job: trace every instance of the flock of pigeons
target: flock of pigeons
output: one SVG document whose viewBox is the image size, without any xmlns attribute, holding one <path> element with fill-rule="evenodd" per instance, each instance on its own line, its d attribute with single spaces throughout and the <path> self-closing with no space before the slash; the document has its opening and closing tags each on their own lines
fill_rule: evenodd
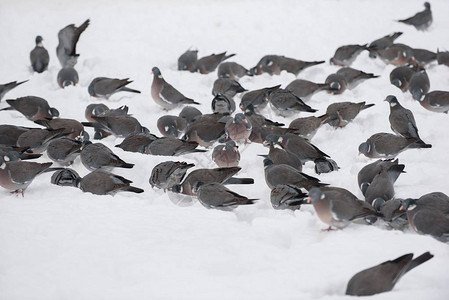
<svg viewBox="0 0 449 300">
<path fill-rule="evenodd" d="M 84 127 L 93 127 L 95 141 L 113 135 L 124 139 L 117 147 L 127 151 L 156 155 L 176 156 L 188 153 L 208 152 L 207 148 L 219 143 L 213 148 L 212 157 L 218 168 L 210 169 L 197 169 L 187 173 L 195 165 L 184 162 L 166 161 L 154 166 L 149 181 L 152 187 L 196 197 L 205 207 L 229 210 L 239 205 L 251 204 L 258 199 L 249 199 L 228 189 L 226 184 L 253 184 L 254 179 L 233 177 L 240 171 L 238 145 L 250 143 L 261 143 L 269 148 L 268 154 L 263 155 L 266 184 L 270 187 L 272 206 L 276 209 L 299 209 L 304 203 L 312 203 L 319 218 L 331 228 L 343 228 L 357 219 L 370 225 L 380 218 L 398 230 L 409 224 L 418 233 L 430 235 L 446 242 L 449 236 L 449 196 L 439 192 L 430 193 L 418 199 L 395 199 L 394 183 L 405 167 L 395 157 L 401 152 L 411 148 L 431 148 L 419 137 L 418 128 L 411 111 L 403 107 L 393 95 L 385 97 L 391 109 L 389 119 L 393 133 L 376 133 L 359 146 L 359 152 L 370 158 L 381 158 L 361 169 L 357 181 L 366 200 L 361 200 L 347 190 L 322 183 L 316 178 L 301 172 L 304 162 L 314 161 L 316 174 L 339 170 L 338 164 L 310 141 L 320 126 L 327 124 L 336 128 L 343 128 L 361 112 L 375 104 L 343 102 L 330 104 L 324 115 L 299 118 L 292 121 L 289 126 L 270 120 L 261 114 L 269 102 L 272 111 L 281 116 L 291 116 L 301 112 L 313 113 L 317 111 L 305 103 L 317 92 L 326 91 L 331 94 L 340 94 L 367 80 L 378 76 L 351 68 L 351 64 L 362 51 L 369 51 L 369 56 L 397 66 L 390 74 L 390 82 L 404 92 L 409 91 L 414 99 L 430 111 L 447 113 L 449 109 L 449 91 L 429 91 L 430 83 L 424 67 L 434 61 L 449 66 L 449 52 L 433 52 L 423 49 L 416 49 L 394 42 L 402 33 L 396 32 L 365 45 L 348 45 L 338 48 L 329 63 L 342 66 L 335 74 L 330 74 L 323 84 L 300 79 L 293 80 L 284 90 L 280 85 L 247 92 L 237 81 L 244 76 L 256 76 L 263 73 L 276 75 L 285 70 L 296 75 L 306 68 L 324 63 L 324 61 L 308 62 L 277 55 L 265 55 L 254 68 L 248 69 L 234 62 L 224 62 L 235 54 L 224 53 L 197 58 L 198 51 L 188 50 L 178 58 L 178 70 L 206 74 L 217 70 L 218 77 L 213 86 L 212 114 L 204 114 L 194 107 L 198 102 L 186 97 L 163 78 L 160 68 L 154 67 L 151 94 L 155 102 L 167 111 L 186 104 L 178 116 L 164 115 L 158 119 L 157 125 L 162 137 L 152 134 L 135 118 L 128 114 L 128 106 L 111 109 L 102 103 L 87 105 L 85 113 L 86 122 L 61 118 L 57 109 L 50 107 L 46 100 L 35 96 L 6 100 L 9 106 L 0 110 L 16 110 L 45 129 L 0 124 L 0 186 L 13 192 L 23 193 L 37 175 L 53 171 L 52 183 L 63 186 L 75 186 L 86 192 L 101 195 L 124 191 L 142 193 L 142 189 L 131 186 L 132 181 L 109 172 L 112 168 L 133 168 L 133 164 L 125 162 L 104 144 L 90 141 Z M 369 295 L 391 290 L 400 277 L 408 271 L 431 258 L 432 254 L 426 253 L 414 259 L 411 253 L 356 274 L 349 282 L 346 293 L 350 295 Z M 81 26 L 69 25 L 58 32 L 59 44 L 56 52 L 62 67 L 56 79 L 60 87 L 78 84 L 79 77 L 75 67 L 77 60 L 76 45 L 81 34 L 90 25 L 87 19 Z M 94 97 L 107 99 L 119 91 L 141 93 L 127 86 L 131 80 L 99 77 L 92 80 L 88 88 L 89 94 Z M 36 36 L 36 46 L 30 53 L 32 69 L 39 74 L 47 69 L 49 57 L 41 36 Z M 426 2 L 424 11 L 400 22 L 414 26 L 419 30 L 426 30 L 432 23 L 430 4 Z M 78 156 L 85 167 L 92 172 L 81 178 L 74 169 L 67 168 Z M 40 157 L 44 151 L 52 161 L 65 167 L 51 167 L 52 163 L 39 163 L 25 161 Z M 0 101 L 8 91 L 26 81 L 0 85 Z M 232 116 L 237 108 L 234 98 L 238 93 L 243 93 L 238 108 L 242 111 Z"/>
</svg>

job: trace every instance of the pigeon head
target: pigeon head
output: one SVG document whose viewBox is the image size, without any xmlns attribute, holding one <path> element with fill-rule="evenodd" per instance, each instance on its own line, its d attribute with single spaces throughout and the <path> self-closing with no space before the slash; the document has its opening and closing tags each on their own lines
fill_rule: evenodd
<svg viewBox="0 0 449 300">
<path fill-rule="evenodd" d="M 248 104 L 245 108 L 242 103 L 241 105 L 240 103 L 240 108 L 245 111 L 244 112 L 244 113 L 251 116 L 255 112 L 254 105 L 252 103 Z"/>
<path fill-rule="evenodd" d="M 371 147 L 369 143 L 365 142 L 361 144 L 360 143 L 358 150 L 360 154 L 365 154 L 365 155 L 369 153 L 371 149 Z"/>
<path fill-rule="evenodd" d="M 86 109 L 86 111 L 91 111 L 91 115 L 95 116 L 99 116 L 106 112 L 107 111 L 109 111 L 109 109 L 106 105 L 102 104 L 90 104 Z"/>
<path fill-rule="evenodd" d="M 0 169 L 4 169 L 4 168 L 6 165 L 5 157 L 4 156 L 0 156 Z"/>
<path fill-rule="evenodd" d="M 21 159 L 20 156 L 21 156 L 19 152 L 15 151 L 8 151 L 8 153 L 2 157 L 5 162 L 15 161 L 19 161 Z"/>
<path fill-rule="evenodd" d="M 59 170 L 54 173 L 51 178 L 51 183 L 56 185 L 63 186 L 69 186 L 78 187 L 81 180 L 81 178 L 75 170 L 68 168 L 66 169 Z"/>
<path fill-rule="evenodd" d="M 270 165 L 273 165 L 274 164 L 272 160 L 269 158 L 264 158 L 263 163 L 264 163 L 264 167 L 266 167 Z"/>
<path fill-rule="evenodd" d="M 367 182 L 363 182 L 360 186 L 360 188 L 362 192 L 363 195 L 365 195 L 366 191 L 368 188 L 370 184 Z"/>
<path fill-rule="evenodd" d="M 179 184 L 175 185 L 171 188 L 171 190 L 172 192 L 177 193 L 182 193 L 182 189 L 183 190 L 181 185 Z"/>
<path fill-rule="evenodd" d="M 309 197 L 307 198 L 307 202 L 310 203 L 315 203 L 320 200 L 325 198 L 325 196 L 319 188 L 315 187 L 314 187 L 309 190 Z"/>
<path fill-rule="evenodd" d="M 160 68 L 154 67 L 152 69 L 152 74 L 156 77 L 162 77 L 161 71 L 158 69 Z"/>
<path fill-rule="evenodd" d="M 198 181 L 194 183 L 192 189 L 192 191 L 196 194 L 201 186 L 205 183 L 204 182 Z"/>
<path fill-rule="evenodd" d="M 187 65 L 182 62 L 178 62 L 178 70 L 183 71 L 183 70 L 187 70 Z"/>
<path fill-rule="evenodd" d="M 37 46 L 38 45 L 42 43 L 43 39 L 41 36 L 36 36 L 35 42 Z"/>
<path fill-rule="evenodd" d="M 424 5 L 426 9 L 430 9 L 431 7 L 430 3 L 429 2 L 425 2 Z"/>
<path fill-rule="evenodd" d="M 263 140 L 263 145 L 267 147 L 268 146 L 271 144 L 275 144 L 282 143 L 283 139 L 281 136 L 274 134 L 270 134 L 266 136 L 264 142 Z"/>
<path fill-rule="evenodd" d="M 64 80 L 62 84 L 63 85 L 63 89 L 64 88 L 71 85 L 75 86 L 76 85 L 75 82 L 74 82 L 71 80 Z"/>
<path fill-rule="evenodd" d="M 418 101 L 422 101 L 423 97 L 424 94 L 422 89 L 420 88 L 416 88 L 411 91 L 412 97 L 413 99 Z"/>
<path fill-rule="evenodd" d="M 391 82 L 393 85 L 399 88 L 401 87 L 402 83 L 399 79 L 395 78 L 397 79 L 393 79 Z"/>
<path fill-rule="evenodd" d="M 380 212 L 382 206 L 385 202 L 386 201 L 382 198 L 378 197 L 373 200 L 372 205 L 375 209 L 376 211 Z"/>
<path fill-rule="evenodd" d="M 404 200 L 401 200 L 401 205 L 399 209 L 401 211 L 414 210 L 412 209 L 416 208 L 416 200 L 414 199 L 408 198 Z"/>
<path fill-rule="evenodd" d="M 385 99 L 384 101 L 387 101 L 390 105 L 390 107 L 394 107 L 395 106 L 399 103 L 396 97 L 392 95 L 388 95 Z"/>
<path fill-rule="evenodd" d="M 59 111 L 55 108 L 51 107 L 49 111 L 49 113 L 50 113 L 52 117 L 59 117 Z"/>
<path fill-rule="evenodd" d="M 237 124 L 242 124 L 246 126 L 247 128 L 247 129 L 251 127 L 251 123 L 250 122 L 246 117 L 245 115 L 241 113 L 237 113 L 234 118 L 234 122 Z"/>
<path fill-rule="evenodd" d="M 318 158 L 314 160 L 315 164 L 315 172 L 318 174 L 325 173 L 329 173 L 333 171 L 337 171 L 339 168 L 337 164 L 334 160 L 330 159 L 322 158 Z"/>
<path fill-rule="evenodd" d="M 332 113 L 334 114 L 330 114 L 328 118 L 327 118 L 325 122 L 334 127 L 339 127 L 340 125 L 340 120 L 337 113 Z"/>
</svg>

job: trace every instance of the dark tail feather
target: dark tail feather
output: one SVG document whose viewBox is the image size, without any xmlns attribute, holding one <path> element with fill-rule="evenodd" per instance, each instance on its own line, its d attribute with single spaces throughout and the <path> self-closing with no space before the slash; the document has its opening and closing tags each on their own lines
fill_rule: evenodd
<svg viewBox="0 0 449 300">
<path fill-rule="evenodd" d="M 252 67 L 251 69 L 246 71 L 245 74 L 248 76 L 254 76 L 254 71 Z"/>
<path fill-rule="evenodd" d="M 406 267 L 403 272 L 403 274 L 404 274 L 416 267 L 425 262 L 431 259 L 434 255 L 433 255 L 429 252 L 425 252 L 425 253 L 414 259 L 410 261 L 410 262 Z"/>
<path fill-rule="evenodd" d="M 43 171 L 41 172 L 43 173 L 56 171 L 63 170 L 66 168 L 58 167 L 54 167 L 52 168 L 48 168 Z"/>
<path fill-rule="evenodd" d="M 15 109 L 11 106 L 7 107 L 6 107 L 2 109 L 0 109 L 0 111 L 14 110 Z M 7 103 L 9 100 L 6 100 Z"/>
<path fill-rule="evenodd" d="M 23 160 L 35 159 L 40 157 L 43 155 L 41 154 L 35 154 L 23 153 L 21 154 L 20 155 L 20 159 Z"/>
<path fill-rule="evenodd" d="M 396 165 L 392 165 L 387 171 L 391 179 L 392 179 L 394 183 L 400 175 L 402 173 L 406 173 L 403 171 L 405 167 L 406 166 L 402 164 L 398 164 Z"/>
<path fill-rule="evenodd" d="M 228 59 L 236 55 L 237 54 L 231 54 L 229 55 L 225 55 L 221 61 L 227 60 Z"/>
<path fill-rule="evenodd" d="M 124 87 L 120 89 L 122 90 L 120 91 L 125 91 L 134 93 L 138 93 L 140 94 L 141 92 L 137 90 L 128 88 L 129 87 Z"/>
<path fill-rule="evenodd" d="M 432 148 L 432 145 L 430 144 L 426 144 L 425 142 L 420 139 L 416 141 L 410 145 L 410 148 Z"/>
<path fill-rule="evenodd" d="M 136 187 L 130 186 L 124 188 L 121 190 L 135 193 L 143 193 L 144 191 L 145 190 Z"/>
<path fill-rule="evenodd" d="M 222 184 L 254 184 L 254 179 L 252 178 L 239 178 L 231 177 L 226 181 Z"/>
<path fill-rule="evenodd" d="M 376 104 L 364 104 L 364 106 L 360 109 L 363 110 L 369 108 L 375 105 Z"/>
<path fill-rule="evenodd" d="M 185 98 L 183 99 L 179 102 L 186 104 L 194 104 L 198 105 L 201 104 L 197 102 L 192 99 L 188 98 Z"/>
<path fill-rule="evenodd" d="M 308 67 L 309 66 L 312 66 L 322 64 L 326 62 L 324 61 L 314 61 L 310 62 L 307 62 Z"/>
<path fill-rule="evenodd" d="M 119 167 L 126 168 L 133 168 L 134 166 L 134 164 L 132 164 L 124 162 L 124 163 L 119 166 Z"/>
<path fill-rule="evenodd" d="M 194 149 L 190 152 L 193 153 L 198 152 L 196 153 L 201 152 L 203 153 L 208 151 L 209 150 L 201 149 Z"/>
<path fill-rule="evenodd" d="M 402 32 L 395 32 L 392 36 L 393 39 L 396 39 L 404 33 Z"/>
</svg>

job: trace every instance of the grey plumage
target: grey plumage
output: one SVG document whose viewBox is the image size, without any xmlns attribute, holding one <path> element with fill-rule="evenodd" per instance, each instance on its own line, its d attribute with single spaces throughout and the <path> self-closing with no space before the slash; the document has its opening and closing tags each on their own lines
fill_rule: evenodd
<svg viewBox="0 0 449 300">
<path fill-rule="evenodd" d="M 240 154 L 238 150 L 238 147 L 233 140 L 226 142 L 226 144 L 217 145 L 213 150 L 212 155 L 212 159 L 218 167 L 234 167 L 238 166 L 240 159 Z"/>
<path fill-rule="evenodd" d="M 60 186 L 67 186 L 76 187 L 76 182 L 80 179 L 77 179 L 81 177 L 79 175 L 75 170 L 68 168 L 64 168 L 62 169 L 54 172 L 51 178 L 51 183 Z"/>
<path fill-rule="evenodd" d="M 58 85 L 62 88 L 64 88 L 70 85 L 71 85 L 75 86 L 79 81 L 79 76 L 77 71 L 72 67 L 65 67 L 60 70 L 57 75 L 57 79 Z"/>
<path fill-rule="evenodd" d="M 22 97 L 12 100 L 5 100 L 11 106 L 0 110 L 16 110 L 22 114 L 28 119 L 32 121 L 49 119 L 60 116 L 58 110 L 54 108 L 49 106 L 48 102 L 44 99 L 39 97 L 31 96 Z"/>
<path fill-rule="evenodd" d="M 47 154 L 50 159 L 60 164 L 65 166 L 73 164 L 74 160 L 80 155 L 81 151 L 82 143 L 79 141 L 68 138 L 61 138 L 50 141 L 48 145 L 47 150 Z"/>
<path fill-rule="evenodd" d="M 401 204 L 402 199 L 397 198 L 386 201 L 380 198 L 376 198 L 372 204 L 375 209 L 383 215 L 382 219 L 386 222 L 388 226 L 392 228 L 397 230 L 401 230 L 410 224 L 409 223 L 407 217 L 406 212 L 400 210 Z"/>
<path fill-rule="evenodd" d="M 361 169 L 360 170 L 358 174 L 358 185 L 363 194 L 364 196 L 368 187 L 376 176 L 378 174 L 383 170 L 388 170 L 391 166 L 398 165 L 398 159 L 394 160 L 378 160 L 365 166 Z"/>
<path fill-rule="evenodd" d="M 415 60 L 418 64 L 420 66 L 424 66 L 433 62 L 437 60 L 437 53 L 430 51 L 425 49 L 413 48 L 413 55 Z"/>
<path fill-rule="evenodd" d="M 10 161 L 26 160 L 38 158 L 42 156 L 42 154 L 38 154 L 28 153 L 29 147 L 6 146 L 5 146 L 0 143 L 0 157 L 8 156 L 10 159 Z"/>
<path fill-rule="evenodd" d="M 376 54 L 384 63 L 399 66 L 414 63 L 413 52 L 412 48 L 404 44 L 397 43 L 390 46 L 390 47 L 380 50 L 376 50 Z"/>
<path fill-rule="evenodd" d="M 408 89 L 411 94 L 413 99 L 419 101 L 430 89 L 430 81 L 426 71 L 423 69 L 414 73 L 410 80 Z"/>
<path fill-rule="evenodd" d="M 401 256 L 394 260 L 390 260 L 359 272 L 352 277 L 349 281 L 346 290 L 346 295 L 361 296 L 367 296 L 381 293 L 391 291 L 399 280 L 404 275 L 409 271 L 432 258 L 434 256 L 428 252 L 427 252 L 414 259 L 412 253 Z"/>
<path fill-rule="evenodd" d="M 405 19 L 399 20 L 397 21 L 405 24 L 414 26 L 417 30 L 425 30 L 432 24 L 433 20 L 430 3 L 429 2 L 425 2 L 424 4 L 425 8 L 423 11 L 417 13 L 413 16 Z"/>
<path fill-rule="evenodd" d="M 202 74 L 207 74 L 213 72 L 217 67 L 220 63 L 229 58 L 235 56 L 235 54 L 231 54 L 227 55 L 226 52 L 222 52 L 224 53 L 216 54 L 212 54 L 208 56 L 203 57 L 198 60 L 197 61 L 191 72 L 198 72 Z"/>
<path fill-rule="evenodd" d="M 24 80 L 26 81 L 19 82 L 15 81 L 3 84 L 0 84 L 0 101 L 2 100 L 5 94 L 19 85 L 20 85 L 28 81 L 29 80 Z"/>
<path fill-rule="evenodd" d="M 181 111 L 178 116 L 186 120 L 187 124 L 189 124 L 193 122 L 197 117 L 202 115 L 202 112 L 196 108 L 191 106 L 185 106 Z"/>
<path fill-rule="evenodd" d="M 278 127 L 280 126 L 284 126 L 285 124 L 270 120 L 263 116 L 263 115 L 256 113 L 252 104 L 249 104 L 245 110 L 244 111 L 245 116 L 246 116 L 251 123 L 253 127 L 258 126 L 274 126 Z"/>
<path fill-rule="evenodd" d="M 387 48 L 392 45 L 393 45 L 394 41 L 404 33 L 400 32 L 395 32 L 393 33 L 385 36 L 381 38 L 377 39 L 369 44 L 370 52 L 370 57 L 375 58 L 376 56 L 375 50 L 382 50 Z"/>
<path fill-rule="evenodd" d="M 19 136 L 17 140 L 16 146 L 21 147 L 27 147 L 29 152 L 36 154 L 42 153 L 46 150 L 48 145 L 52 140 L 60 137 L 64 135 L 64 129 L 59 129 L 55 130 L 49 129 L 30 129 Z"/>
<path fill-rule="evenodd" d="M 30 52 L 30 57 L 31 65 L 34 71 L 38 73 L 42 73 L 43 72 L 47 69 L 49 62 L 49 56 L 48 52 L 44 47 L 42 43 L 43 40 L 41 36 L 37 36 L 35 40 L 36 45 L 34 49 Z"/>
<path fill-rule="evenodd" d="M 270 196 L 270 200 L 273 208 L 279 210 L 287 209 L 294 210 L 299 210 L 302 205 L 306 203 L 307 194 L 303 193 L 299 187 L 293 185 L 287 184 L 281 184 L 274 187 L 271 191 Z"/>
<path fill-rule="evenodd" d="M 159 138 L 158 137 L 152 134 L 146 133 L 131 133 L 119 144 L 114 147 L 116 147 L 120 148 L 125 151 L 131 152 L 135 152 L 144 154 L 147 153 L 147 149 L 150 144 L 155 140 Z"/>
<path fill-rule="evenodd" d="M 288 165 L 298 170 L 298 171 L 302 171 L 302 166 L 303 164 L 301 160 L 295 155 L 278 146 L 279 147 L 275 147 L 271 142 L 269 146 L 269 151 L 268 155 L 260 155 L 266 158 L 269 158 L 273 163 L 274 164 L 278 165 L 283 164 Z"/>
<path fill-rule="evenodd" d="M 226 113 L 230 114 L 234 112 L 236 108 L 236 106 L 235 102 L 232 98 L 225 95 L 218 93 L 213 99 L 211 103 L 211 107 L 213 112 L 215 113 L 219 113 L 223 114 Z"/>
<path fill-rule="evenodd" d="M 368 79 L 378 78 L 379 76 L 371 73 L 367 73 L 360 70 L 355 69 L 348 67 L 344 67 L 339 69 L 339 70 L 335 73 L 343 76 L 346 82 L 347 86 L 345 86 L 349 89 L 352 89 L 364 81 Z"/>
<path fill-rule="evenodd" d="M 178 70 L 185 71 L 190 71 L 194 68 L 197 61 L 197 55 L 198 51 L 196 50 L 188 50 L 182 54 L 178 59 Z"/>
<path fill-rule="evenodd" d="M 123 91 L 135 93 L 141 93 L 140 91 L 126 87 L 126 85 L 130 84 L 132 81 L 129 80 L 129 78 L 122 79 L 102 77 L 95 77 L 91 82 L 88 87 L 89 95 L 94 97 L 108 99 L 114 94 L 118 92 Z"/>
<path fill-rule="evenodd" d="M 231 210 L 235 208 L 240 205 L 246 205 L 253 204 L 257 199 L 249 199 L 230 190 L 220 183 L 208 183 L 196 182 L 194 188 L 196 190 L 196 194 L 201 204 L 207 208 L 212 209 Z"/>
<path fill-rule="evenodd" d="M 290 91 L 296 96 L 300 98 L 304 101 L 308 101 L 314 94 L 320 91 L 327 90 L 329 89 L 329 84 L 323 83 L 324 84 L 314 83 L 314 82 L 302 79 L 295 79 L 287 85 L 285 89 Z"/>
<path fill-rule="evenodd" d="M 334 73 L 329 75 L 326 78 L 324 83 L 329 85 L 328 93 L 334 94 L 334 95 L 343 93 L 347 88 L 348 84 L 346 80 L 343 75 Z"/>
<path fill-rule="evenodd" d="M 2 124 L 0 124 L 0 145 L 7 146 L 16 146 L 18 138 L 19 138 L 21 134 L 30 130 L 31 128 L 24 127 L 12 125 Z"/>
<path fill-rule="evenodd" d="M 259 75 L 263 73 L 268 73 L 271 75 L 280 75 L 280 72 L 283 71 L 297 75 L 306 68 L 320 64 L 324 63 L 324 61 L 304 61 L 296 59 L 278 55 L 266 55 L 260 59 L 256 66 L 251 70 L 255 75 Z"/>
<path fill-rule="evenodd" d="M 336 162 L 332 159 L 328 158 L 318 158 L 314 160 L 315 165 L 314 169 L 317 174 L 319 175 L 323 173 L 329 173 L 334 171 L 338 171 L 340 168 Z"/>
<path fill-rule="evenodd" d="M 125 105 L 115 109 L 109 109 L 105 104 L 99 103 L 95 103 L 97 104 L 90 104 L 86 107 L 85 112 L 85 118 L 90 122 L 95 122 L 97 121 L 93 119 L 93 117 L 112 116 L 124 116 L 128 114 L 128 107 Z"/>
<path fill-rule="evenodd" d="M 281 85 L 277 85 L 272 87 L 264 88 L 247 92 L 242 96 L 240 105 L 239 106 L 241 110 L 245 110 L 250 104 L 253 105 L 254 109 L 261 109 L 265 107 L 267 105 L 268 101 L 268 96 L 274 91 L 280 88 Z"/>
<path fill-rule="evenodd" d="M 367 44 L 363 45 L 352 44 L 354 45 L 347 45 L 339 47 L 335 52 L 334 56 L 330 59 L 330 63 L 335 65 L 344 66 L 350 66 L 355 60 L 360 53 L 365 50 L 369 50 L 371 48 L 367 47 Z"/>
<path fill-rule="evenodd" d="M 237 93 L 241 93 L 247 91 L 247 90 L 240 85 L 236 80 L 229 78 L 219 78 L 214 81 L 212 92 L 212 95 L 217 96 L 215 95 L 221 94 L 226 96 L 230 98 L 234 97 Z"/>
<path fill-rule="evenodd" d="M 233 62 L 222 62 L 218 67 L 217 73 L 219 78 L 229 78 L 233 79 L 237 81 L 241 78 L 245 76 L 253 76 L 253 73 L 241 65 L 237 63 Z"/>
<path fill-rule="evenodd" d="M 444 65 L 449 66 L 449 51 L 441 51 L 437 50 L 437 61 L 439 65 Z"/>
<path fill-rule="evenodd" d="M 170 137 L 162 137 L 164 138 L 159 138 L 152 141 L 150 143 L 146 148 L 145 154 L 168 156 L 176 156 L 190 153 L 205 152 L 208 150 L 199 149 L 195 149 L 198 147 L 198 143 L 196 142 L 181 140 L 176 138 Z"/>
<path fill-rule="evenodd" d="M 299 118 L 294 119 L 289 125 L 289 128 L 294 129 L 296 134 L 311 140 L 316 133 L 319 128 L 325 123 L 329 116 L 326 114 L 323 115 L 319 116 L 318 117 L 314 116 Z"/>
<path fill-rule="evenodd" d="M 404 66 L 399 66 L 392 70 L 390 74 L 390 83 L 399 88 L 402 92 L 406 92 L 408 90 L 409 82 L 416 70 L 415 66 L 411 65 L 406 65 Z"/>
<path fill-rule="evenodd" d="M 81 161 L 88 170 L 92 171 L 100 168 L 105 170 L 109 170 L 115 167 L 128 168 L 133 168 L 134 164 L 127 163 L 121 159 L 115 154 L 106 146 L 100 143 L 92 143 L 88 142 L 83 145 L 80 155 Z"/>
<path fill-rule="evenodd" d="M 237 113 L 234 118 L 230 117 L 227 121 L 225 127 L 225 132 L 226 136 L 237 143 L 247 142 L 252 130 L 252 125 L 248 118 L 242 113 Z"/>
<path fill-rule="evenodd" d="M 88 192 L 97 195 L 113 195 L 120 191 L 124 191 L 136 193 L 141 193 L 145 191 L 141 189 L 131 186 L 132 181 L 131 181 L 121 176 L 119 176 L 100 169 L 96 170 L 77 180 L 77 186 L 84 192 Z"/>
<path fill-rule="evenodd" d="M 185 130 L 187 126 L 187 122 L 184 118 L 176 116 L 170 115 L 165 115 L 160 117 L 157 121 L 157 126 L 161 134 L 166 137 L 173 137 L 178 138 Z"/>
<path fill-rule="evenodd" d="M 318 111 L 306 104 L 298 97 L 288 90 L 282 89 L 277 89 L 269 94 L 268 99 L 273 110 L 278 114 L 282 116 L 286 116 L 303 111 L 304 112 L 314 112 Z"/>
<path fill-rule="evenodd" d="M 34 123 L 44 126 L 48 129 L 54 130 L 58 130 L 63 129 L 63 134 L 72 139 L 81 139 L 88 140 L 89 138 L 88 134 L 84 130 L 84 126 L 78 121 L 73 119 L 59 118 L 55 118 L 50 120 L 38 120 Z"/>
<path fill-rule="evenodd" d="M 365 200 L 372 205 L 374 200 L 379 198 L 385 201 L 392 200 L 395 194 L 394 184 L 399 176 L 403 171 L 405 166 L 401 164 L 396 165 L 391 165 L 388 169 L 384 168 L 374 177 L 371 183 L 367 188 L 364 194 L 365 196 Z"/>
<path fill-rule="evenodd" d="M 176 185 L 180 184 L 189 169 L 195 166 L 194 164 L 189 164 L 185 162 L 180 162 L 166 161 L 156 165 L 153 169 L 150 177 L 149 182 L 152 187 L 156 187 L 162 189 L 167 190 L 171 188 Z"/>
<path fill-rule="evenodd" d="M 106 136 L 100 135 L 102 131 L 112 134 L 118 137 L 125 137 L 132 133 L 147 133 L 149 132 L 147 128 L 141 125 L 139 121 L 135 118 L 129 115 L 102 115 L 97 117 L 92 115 L 92 118 L 97 122 L 82 122 L 83 126 L 93 127 L 97 130 L 98 129 L 102 129 L 96 133 L 95 139 L 101 139 Z"/>
<path fill-rule="evenodd" d="M 59 42 L 56 50 L 57 56 L 63 68 L 69 65 L 73 66 L 76 65 L 79 54 L 76 53 L 76 46 L 80 36 L 83 31 L 88 27 L 90 21 L 88 18 L 84 23 L 77 27 L 73 24 L 68 25 L 62 29 L 58 33 L 58 38 Z"/>
<path fill-rule="evenodd" d="M 211 146 L 214 142 L 221 138 L 225 133 L 225 126 L 228 116 L 220 113 L 216 113 L 212 114 L 202 115 L 197 117 L 193 123 L 189 124 L 182 139 L 188 141 L 192 141 L 197 142 L 200 146 L 207 147 Z"/>
<path fill-rule="evenodd" d="M 422 107 L 426 109 L 434 112 L 445 113 L 447 114 L 449 110 L 449 92 L 445 91 L 441 91 L 437 90 L 426 94 L 422 99 L 418 100 Z"/>
<path fill-rule="evenodd" d="M 345 126 L 355 118 L 359 113 L 361 111 L 370 107 L 374 106 L 374 104 L 367 104 L 364 102 L 355 103 L 349 102 L 339 102 L 337 103 L 333 103 L 328 106 L 326 112 L 327 118 L 325 122 L 334 127 L 335 128 L 341 128 Z"/>
</svg>

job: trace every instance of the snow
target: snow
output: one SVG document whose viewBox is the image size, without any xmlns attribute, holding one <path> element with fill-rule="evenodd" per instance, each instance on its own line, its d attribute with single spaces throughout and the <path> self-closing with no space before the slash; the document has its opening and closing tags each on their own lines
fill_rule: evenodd
<svg viewBox="0 0 449 300">
<path fill-rule="evenodd" d="M 251 186 L 231 186 L 232 190 L 252 198 L 260 198 L 257 204 L 226 212 L 206 209 L 197 202 L 192 205 L 175 205 L 163 191 L 150 189 L 148 181 L 153 165 L 166 160 L 184 160 L 200 167 L 214 167 L 210 152 L 173 158 L 126 152 L 113 147 L 122 140 L 111 136 L 102 141 L 124 160 L 137 165 L 132 169 L 116 169 L 112 172 L 135 181 L 133 185 L 146 189 L 142 194 L 121 193 L 114 196 L 94 196 L 73 188 L 50 185 L 50 174 L 40 175 L 27 189 L 23 198 L 10 195 L 6 190 L 0 190 L 0 299 L 330 299 L 343 299 L 347 282 L 358 271 L 411 252 L 417 255 L 429 250 L 435 257 L 401 279 L 392 292 L 376 295 L 373 299 L 449 299 L 448 245 L 427 236 L 421 236 L 409 229 L 403 231 L 387 230 L 381 222 L 372 226 L 353 224 L 343 230 L 322 233 L 325 224 L 321 223 L 310 206 L 295 212 L 277 211 L 271 208 L 268 188 L 264 181 L 262 159 L 255 155 L 267 153 L 267 149 L 255 143 L 243 148 L 240 177 L 254 177 L 256 183 Z M 265 54 L 277 54 L 305 60 L 328 60 L 339 46 L 358 43 L 363 44 L 396 31 L 405 32 L 397 41 L 418 48 L 448 50 L 449 6 L 445 0 L 431 1 L 435 21 L 427 32 L 418 32 L 414 28 L 392 21 L 409 16 L 423 9 L 423 1 L 333 1 L 199 1 L 103 1 L 1 1 L 1 83 L 17 80 L 31 79 L 7 94 L 7 99 L 30 95 L 43 97 L 59 110 L 62 117 L 84 120 L 84 109 L 88 104 L 103 102 L 111 108 L 128 105 L 132 114 L 157 135 L 156 119 L 165 112 L 150 99 L 151 67 L 158 66 L 167 80 L 187 96 L 201 102 L 202 112 L 210 112 L 211 91 L 216 74 L 203 75 L 176 71 L 177 58 L 188 48 L 199 49 L 199 57 L 225 51 L 238 54 L 230 60 L 250 68 Z M 429 112 L 389 83 L 388 76 L 393 67 L 369 58 L 365 51 L 351 67 L 382 75 L 336 97 L 319 92 L 308 103 L 322 114 L 330 103 L 344 101 L 376 103 L 343 129 L 335 130 L 328 126 L 321 127 L 312 142 L 338 162 L 341 171 L 319 175 L 320 181 L 348 189 L 362 199 L 356 177 L 359 170 L 372 160 L 356 154 L 358 145 L 376 132 L 390 132 L 388 105 L 381 100 L 393 93 L 403 105 L 413 111 L 423 140 L 434 145 L 431 149 L 405 151 L 398 156 L 407 173 L 401 175 L 395 185 L 397 197 L 417 197 L 433 191 L 449 192 L 446 153 L 449 146 L 447 115 Z M 81 55 L 76 68 L 80 76 L 79 86 L 60 89 L 55 80 L 60 67 L 55 52 L 58 31 L 68 24 L 80 25 L 88 17 L 92 23 L 81 36 L 77 48 Z M 89 97 L 86 86 L 97 76 L 133 79 L 129 87 L 141 90 L 142 95 L 117 93 L 108 101 Z M 31 74 L 29 56 L 36 35 L 42 35 L 50 56 L 49 70 L 42 74 Z M 242 86 L 250 90 L 280 84 L 284 87 L 297 77 L 284 72 L 279 76 L 264 75 L 240 79 Z M 447 90 L 449 85 L 449 68 L 433 64 L 428 69 L 432 90 Z M 298 77 L 321 83 L 338 68 L 327 63 L 303 71 Z M 36 126 L 15 111 L 0 112 L 1 124 Z M 73 167 L 82 177 L 88 172 L 77 159 Z M 284 119 L 276 116 L 267 109 L 263 112 L 270 118 L 288 123 L 294 118 Z M 313 164 L 307 164 L 304 171 L 313 176 Z M 179 108 L 169 114 L 179 114 Z M 39 161 L 49 161 L 45 155 Z"/>
</svg>

